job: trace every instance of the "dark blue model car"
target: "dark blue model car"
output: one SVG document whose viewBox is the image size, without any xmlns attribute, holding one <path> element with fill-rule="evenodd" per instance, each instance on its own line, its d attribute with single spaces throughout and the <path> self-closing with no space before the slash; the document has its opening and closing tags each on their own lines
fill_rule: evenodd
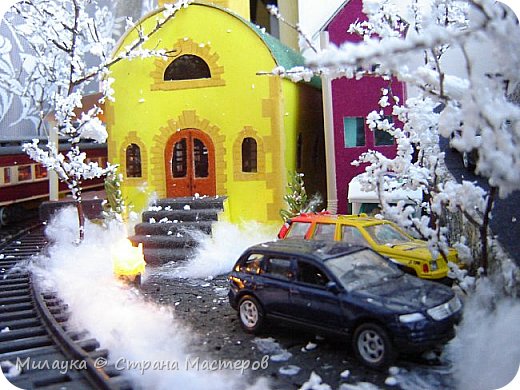
<svg viewBox="0 0 520 390">
<path fill-rule="evenodd" d="M 386 367 L 395 357 L 398 351 L 422 351 L 447 341 L 454 336 L 454 324 L 460 320 L 462 303 L 450 288 L 405 274 L 388 260 L 369 248 L 334 242 L 294 240 L 285 240 L 257 245 L 246 250 L 239 259 L 229 277 L 230 286 L 229 297 L 231 306 L 236 310 L 242 327 L 248 332 L 257 333 L 267 319 L 279 319 L 312 328 L 319 333 L 333 333 L 351 337 L 354 352 L 363 363 L 373 368 Z"/>
</svg>

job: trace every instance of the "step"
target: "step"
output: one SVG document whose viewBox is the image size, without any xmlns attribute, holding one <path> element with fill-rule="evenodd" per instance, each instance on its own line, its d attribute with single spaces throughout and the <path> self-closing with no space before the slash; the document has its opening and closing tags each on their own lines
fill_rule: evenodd
<svg viewBox="0 0 520 390">
<path fill-rule="evenodd" d="M 182 236 L 173 235 L 135 235 L 127 238 L 136 246 L 141 242 L 145 248 L 191 248 L 197 246 L 199 241 L 193 238 L 188 234 L 176 233 Z"/>
<path fill-rule="evenodd" d="M 186 231 L 201 231 L 207 234 L 211 234 L 212 221 L 200 221 L 198 222 L 170 223 L 140 223 L 135 226 L 135 234 L 144 236 L 151 235 L 168 235 L 169 230 L 173 234 L 171 235 L 176 235 L 176 233 L 182 233 Z"/>
<path fill-rule="evenodd" d="M 218 221 L 218 215 L 221 210 L 213 209 L 195 209 L 191 210 L 173 210 L 169 211 L 165 210 L 155 211 L 146 211 L 142 213 L 142 222 L 150 222 L 151 218 L 155 219 L 155 223 L 164 223 L 160 220 L 164 220 L 166 223 L 170 222 L 175 223 L 175 221 L 180 222 L 207 221 Z"/>
<path fill-rule="evenodd" d="M 219 197 L 198 197 L 200 198 L 192 197 L 170 198 L 159 199 L 154 202 L 153 207 L 158 207 L 165 208 L 169 207 L 172 209 L 182 210 L 186 206 L 190 206 L 190 209 L 211 209 L 213 208 L 223 210 L 223 204 L 226 199 L 223 195 Z"/>
<path fill-rule="evenodd" d="M 143 250 L 144 257 L 147 264 L 152 265 L 162 265 L 171 262 L 176 262 L 183 261 L 190 257 L 194 253 L 194 249 L 188 248 L 177 249 L 159 248 L 146 248 L 146 246 Z"/>
</svg>

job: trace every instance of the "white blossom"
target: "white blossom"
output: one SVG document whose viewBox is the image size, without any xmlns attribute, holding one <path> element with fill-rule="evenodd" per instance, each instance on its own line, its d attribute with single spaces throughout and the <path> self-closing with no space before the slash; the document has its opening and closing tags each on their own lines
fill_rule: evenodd
<svg viewBox="0 0 520 390">
<path fill-rule="evenodd" d="M 460 184 L 450 181 L 444 166 L 444 156 L 439 147 L 440 136 L 453 138 L 451 146 L 461 151 L 478 150 L 477 172 L 488 179 L 490 186 L 498 188 L 500 196 L 504 197 L 520 188 L 520 107 L 511 101 L 505 87 L 519 85 L 520 50 L 519 25 L 513 14 L 491 0 L 466 1 L 450 0 L 437 0 L 427 3 L 410 2 L 363 0 L 363 10 L 368 20 L 359 20 L 344 29 L 363 38 L 360 43 L 346 42 L 338 46 L 330 43 L 327 49 L 306 54 L 306 70 L 276 68 L 272 73 L 296 80 L 307 79 L 313 74 L 336 78 L 345 77 L 353 79 L 378 76 L 387 81 L 394 77 L 419 91 L 418 95 L 401 102 L 388 87 L 382 89 L 378 107 L 366 117 L 367 125 L 370 129 L 388 132 L 396 139 L 397 153 L 393 159 L 375 151 L 369 151 L 361 155 L 354 165 L 366 165 L 365 173 L 362 177 L 363 186 L 370 190 L 378 190 L 385 217 L 395 220 L 401 225 L 414 230 L 427 241 L 434 256 L 447 249 L 447 228 L 438 220 L 444 211 L 461 212 L 469 218 L 477 219 L 479 213 L 486 212 L 488 192 L 472 183 L 464 182 Z M 384 199 L 391 183 L 398 183 L 404 189 L 422 189 L 425 199 L 414 207 L 402 203 L 392 206 Z M 467 73 L 462 76 L 449 73 L 442 60 L 448 50 L 459 50 Z M 481 70 L 476 64 L 484 53 L 471 51 L 469 46 L 485 42 L 489 47 L 486 57 L 502 58 L 492 70 Z M 393 121 L 388 121 L 382 110 L 392 109 Z M 419 208 L 423 215 L 414 217 L 414 208 Z"/>
</svg>

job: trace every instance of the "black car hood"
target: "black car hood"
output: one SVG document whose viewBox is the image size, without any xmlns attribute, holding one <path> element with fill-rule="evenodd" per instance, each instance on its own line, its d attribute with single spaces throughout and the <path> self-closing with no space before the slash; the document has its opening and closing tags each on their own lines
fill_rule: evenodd
<svg viewBox="0 0 520 390">
<path fill-rule="evenodd" d="M 396 278 L 391 278 L 375 285 L 365 287 L 352 291 L 352 293 L 374 305 L 387 308 L 393 311 L 408 312 L 422 311 L 439 305 L 451 299 L 454 295 L 451 289 L 438 283 L 422 280 L 416 277 L 405 274 Z"/>
</svg>

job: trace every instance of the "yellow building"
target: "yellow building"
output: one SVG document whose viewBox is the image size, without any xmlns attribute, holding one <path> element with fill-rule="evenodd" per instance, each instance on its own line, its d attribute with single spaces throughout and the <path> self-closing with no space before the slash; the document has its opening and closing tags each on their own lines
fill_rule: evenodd
<svg viewBox="0 0 520 390">
<path fill-rule="evenodd" d="M 288 68 L 302 64 L 302 57 L 237 14 L 213 4 L 195 3 L 182 10 L 143 45 L 147 48 L 164 49 L 170 52 L 167 58 L 139 58 L 120 61 L 112 67 L 115 102 L 107 102 L 105 112 L 109 134 L 108 150 L 110 162 L 120 164 L 124 179 L 122 186 L 123 196 L 139 210 L 145 208 L 150 197 L 164 198 L 203 195 L 228 197 L 225 212 L 232 222 L 244 220 L 279 221 L 279 210 L 285 207 L 283 199 L 286 189 L 288 172 L 299 170 L 305 173 L 309 193 L 324 189 L 322 110 L 319 86 L 257 74 L 281 66 Z M 150 31 L 162 16 L 163 8 L 141 19 L 122 39 L 116 51 L 120 53 L 137 38 L 137 28 Z M 246 18 L 249 12 L 237 10 Z"/>
</svg>

